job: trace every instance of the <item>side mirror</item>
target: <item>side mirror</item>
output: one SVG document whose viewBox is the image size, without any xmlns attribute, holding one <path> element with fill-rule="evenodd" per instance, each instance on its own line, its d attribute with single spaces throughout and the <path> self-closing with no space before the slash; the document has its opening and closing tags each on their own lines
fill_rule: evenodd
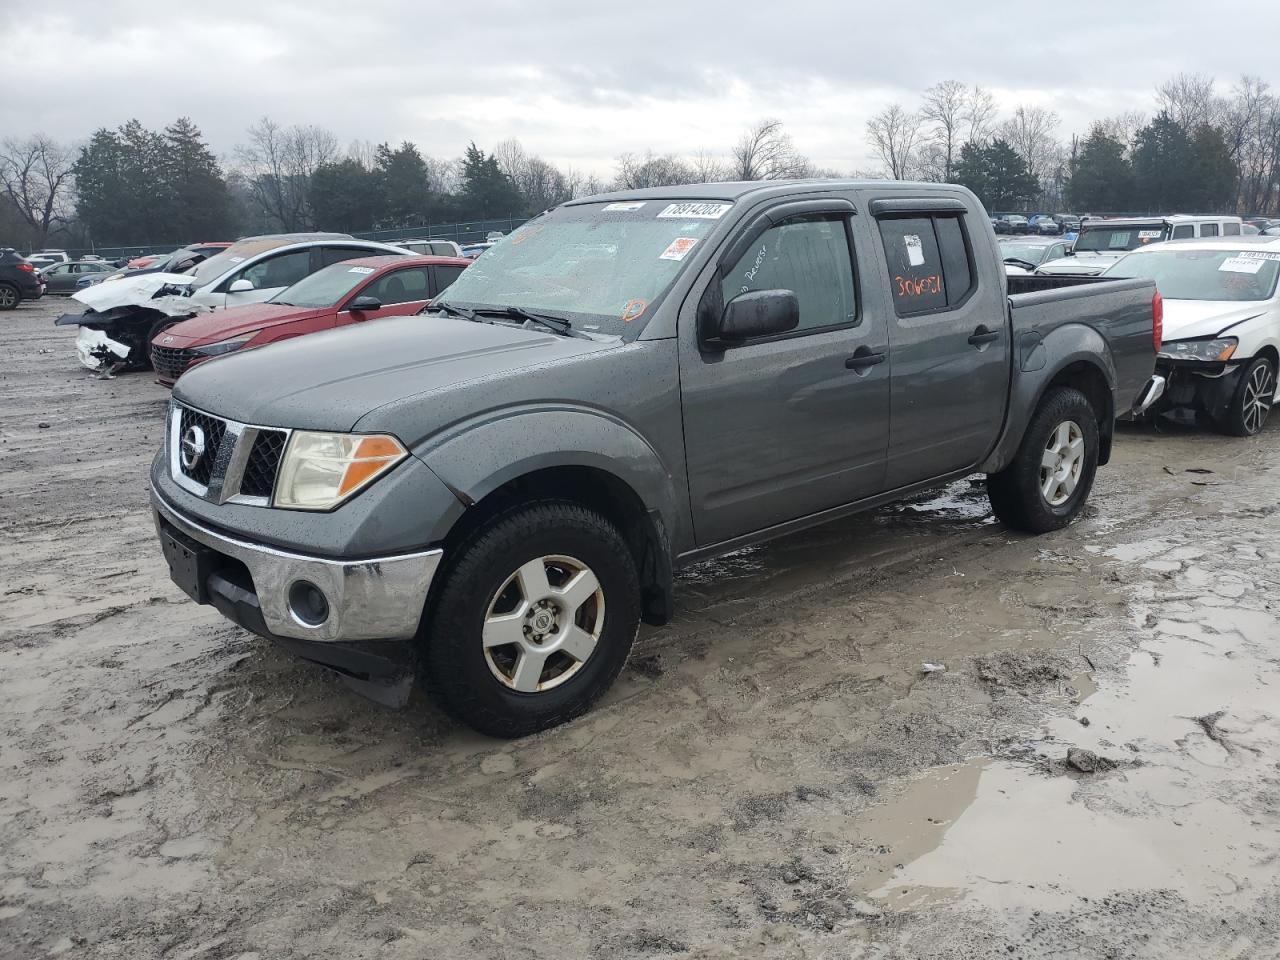
<svg viewBox="0 0 1280 960">
<path fill-rule="evenodd" d="M 728 343 L 740 342 L 750 339 L 786 333 L 796 328 L 799 322 L 798 299 L 791 290 L 774 289 L 746 292 L 736 297 L 726 305 L 717 327 L 715 339 Z"/>
<path fill-rule="evenodd" d="M 238 293 L 251 291 L 255 289 L 254 285 L 249 279 L 241 278 L 234 281 L 227 290 L 231 293 Z"/>
<path fill-rule="evenodd" d="M 382 308 L 382 302 L 376 297 L 367 295 L 357 297 L 348 303 L 346 309 L 349 311 L 374 311 Z"/>
</svg>

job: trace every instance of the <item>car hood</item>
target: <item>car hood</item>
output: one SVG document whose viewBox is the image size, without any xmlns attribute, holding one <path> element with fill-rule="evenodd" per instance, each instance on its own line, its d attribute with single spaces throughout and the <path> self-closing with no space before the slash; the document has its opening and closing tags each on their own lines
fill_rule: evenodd
<svg viewBox="0 0 1280 960">
<path fill-rule="evenodd" d="M 1247 320 L 1252 319 L 1266 312 L 1267 305 L 1263 302 L 1177 300 L 1164 299 L 1163 340 L 1168 341 L 1214 337 Z"/>
<path fill-rule="evenodd" d="M 1039 267 L 1037 272 L 1044 274 L 1081 275 L 1097 275 L 1129 251 L 1120 251 L 1114 254 L 1106 253 L 1085 252 L 1047 262 Z"/>
<path fill-rule="evenodd" d="M 218 310 L 186 320 L 166 329 L 165 335 L 175 337 L 166 346 L 189 347 L 213 343 L 252 331 L 310 319 L 332 312 L 332 308 L 306 308 L 282 304 L 260 303 Z"/>
<path fill-rule="evenodd" d="M 434 316 L 405 316 L 380 319 L 375 323 L 336 329 L 230 354 L 192 368 L 178 381 L 174 395 L 179 400 L 213 414 L 256 425 L 323 430 L 350 430 L 365 415 L 386 404 L 476 381 L 500 379 L 514 371 L 613 348 L 617 341 L 598 341 L 499 324 L 491 324 Z M 424 436 L 433 426 L 425 412 L 420 427 Z M 403 436 L 411 445 L 418 437 Z"/>
<path fill-rule="evenodd" d="M 71 298 L 100 313 L 123 306 L 144 306 L 166 285 L 189 287 L 194 279 L 183 274 L 152 273 L 148 274 L 122 277 L 109 283 L 98 284 L 73 294 Z"/>
</svg>

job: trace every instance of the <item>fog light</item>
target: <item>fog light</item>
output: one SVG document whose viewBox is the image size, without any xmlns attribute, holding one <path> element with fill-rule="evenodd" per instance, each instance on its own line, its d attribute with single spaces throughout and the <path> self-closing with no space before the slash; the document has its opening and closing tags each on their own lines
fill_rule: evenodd
<svg viewBox="0 0 1280 960">
<path fill-rule="evenodd" d="M 290 588 L 288 599 L 291 612 L 303 624 L 314 627 L 323 624 L 329 617 L 329 604 L 323 592 L 314 584 L 308 581 L 302 580 L 294 582 Z"/>
</svg>

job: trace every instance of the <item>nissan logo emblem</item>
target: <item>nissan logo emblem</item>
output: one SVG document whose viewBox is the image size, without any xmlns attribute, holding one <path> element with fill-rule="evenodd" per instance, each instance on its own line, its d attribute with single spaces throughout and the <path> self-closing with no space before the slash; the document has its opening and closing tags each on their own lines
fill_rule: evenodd
<svg viewBox="0 0 1280 960">
<path fill-rule="evenodd" d="M 199 462 L 206 449 L 206 443 L 204 431 L 198 426 L 193 424 L 186 429 L 182 436 L 180 446 L 180 456 L 183 467 L 190 471 Z"/>
</svg>

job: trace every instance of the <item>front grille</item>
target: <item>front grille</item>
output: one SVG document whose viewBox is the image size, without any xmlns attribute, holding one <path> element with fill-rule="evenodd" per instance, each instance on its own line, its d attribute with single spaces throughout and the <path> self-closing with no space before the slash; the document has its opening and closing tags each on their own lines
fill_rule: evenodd
<svg viewBox="0 0 1280 960">
<path fill-rule="evenodd" d="M 245 496 L 269 498 L 272 494 L 281 459 L 288 437 L 285 431 L 262 429 L 257 432 L 240 482 L 240 494 Z"/>
<path fill-rule="evenodd" d="M 202 486 L 207 486 L 226 430 L 226 421 L 183 407 L 181 411 L 180 427 L 178 434 L 178 462 L 183 474 Z M 193 452 L 198 454 L 191 460 Z"/>
<path fill-rule="evenodd" d="M 155 371 L 160 377 L 169 380 L 176 380 L 196 358 L 195 352 L 191 350 L 158 346 L 152 346 L 151 351 L 152 364 Z"/>
</svg>

